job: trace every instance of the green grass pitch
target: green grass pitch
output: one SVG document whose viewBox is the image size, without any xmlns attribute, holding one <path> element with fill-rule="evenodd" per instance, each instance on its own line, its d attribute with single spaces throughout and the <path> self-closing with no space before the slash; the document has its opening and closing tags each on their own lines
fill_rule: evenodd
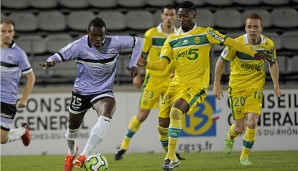
<svg viewBox="0 0 298 171">
<path fill-rule="evenodd" d="M 181 153 L 187 159 L 181 162 L 180 168 L 173 169 L 176 171 L 239 171 L 298 171 L 298 151 L 259 151 L 251 153 L 250 160 L 253 164 L 252 166 L 242 166 L 238 165 L 240 152 L 234 152 L 228 156 L 223 152 L 213 152 L 191 153 Z M 1 156 L 1 171 L 63 171 L 63 166 L 64 156 L 60 155 L 32 155 L 30 156 Z M 141 153 L 135 154 L 129 153 L 124 156 L 123 161 L 114 161 L 113 154 L 104 154 L 109 162 L 109 171 L 160 171 L 165 153 Z M 74 168 L 73 171 L 85 170 Z"/>
</svg>

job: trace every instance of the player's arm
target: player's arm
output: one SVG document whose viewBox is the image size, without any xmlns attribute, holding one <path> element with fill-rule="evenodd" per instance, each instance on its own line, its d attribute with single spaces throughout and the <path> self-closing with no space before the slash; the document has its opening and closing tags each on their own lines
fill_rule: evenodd
<svg viewBox="0 0 298 171">
<path fill-rule="evenodd" d="M 159 71 L 163 71 L 166 67 L 171 61 L 170 57 L 172 56 L 173 50 L 169 42 L 171 36 L 169 37 L 168 37 L 164 43 L 163 48 L 162 46 L 160 58 L 159 60 L 154 62 L 146 61 L 145 61 L 141 59 L 141 61 L 138 61 L 138 65 L 144 67 L 148 69 Z"/>
<path fill-rule="evenodd" d="M 260 60 L 261 59 L 265 59 L 271 56 L 270 54 L 264 53 L 258 53 L 251 49 L 250 48 L 239 41 L 231 38 L 229 37 L 227 37 L 223 43 L 224 45 L 234 48 L 235 50 L 249 55 L 256 59 Z"/>
<path fill-rule="evenodd" d="M 215 97 L 219 100 L 224 97 L 223 92 L 222 90 L 220 81 L 221 81 L 222 74 L 224 70 L 225 65 L 225 61 L 220 57 L 219 57 L 216 63 L 215 70 L 215 74 L 213 88 L 213 92 Z"/>
<path fill-rule="evenodd" d="M 141 68 L 142 67 L 138 66 L 138 72 L 137 76 L 133 78 L 133 83 L 134 87 L 139 88 L 143 87 L 142 86 L 142 81 L 141 72 Z M 143 52 L 142 54 L 140 58 L 146 58 L 144 57 L 145 55 Z"/>
<path fill-rule="evenodd" d="M 279 86 L 279 71 L 278 62 L 275 60 L 274 62 L 270 62 L 269 70 L 271 75 L 272 80 L 274 85 L 274 90 L 277 97 L 279 97 L 283 94 L 282 93 Z"/>
<path fill-rule="evenodd" d="M 235 50 L 246 54 L 251 56 L 256 59 L 260 60 L 261 59 L 265 59 L 272 55 L 264 53 L 258 53 L 251 49 L 250 48 L 239 41 L 226 36 L 211 28 L 208 28 L 207 31 L 208 34 L 207 35 L 208 40 L 211 41 L 212 44 L 223 44 L 230 47 L 234 48 Z"/>
<path fill-rule="evenodd" d="M 128 43 L 130 42 L 124 43 L 127 44 L 123 47 L 127 47 L 127 45 L 132 44 L 133 44 L 132 49 L 133 49 L 131 58 L 128 66 L 127 69 L 131 74 L 132 79 L 133 78 L 137 76 L 138 74 L 137 62 L 141 55 L 143 46 L 143 39 L 139 37 L 133 37 L 133 42 Z"/>
<path fill-rule="evenodd" d="M 140 58 L 142 58 L 147 59 L 148 53 L 150 50 L 152 46 L 152 29 L 150 29 L 146 31 L 144 35 L 144 43 L 142 53 Z M 133 83 L 134 87 L 139 88 L 143 87 L 142 86 L 141 68 L 139 65 L 138 68 L 138 72 L 137 76 L 133 78 Z"/>
<path fill-rule="evenodd" d="M 169 62 L 166 58 L 162 58 L 157 61 L 153 62 L 147 62 L 147 65 L 146 63 L 145 68 L 158 71 L 163 71 L 169 63 Z"/>
<path fill-rule="evenodd" d="M 35 76 L 33 71 L 30 72 L 25 74 L 26 78 L 26 83 L 24 91 L 22 96 L 20 100 L 17 105 L 17 108 L 22 108 L 26 107 L 27 103 L 27 101 L 32 90 L 35 83 Z"/>
<path fill-rule="evenodd" d="M 39 65 L 45 69 L 52 67 L 54 67 L 56 64 L 57 63 L 68 61 L 76 59 L 79 55 L 79 50 L 81 49 L 78 41 L 77 41 L 70 43 L 51 56 L 42 64 Z"/>
</svg>

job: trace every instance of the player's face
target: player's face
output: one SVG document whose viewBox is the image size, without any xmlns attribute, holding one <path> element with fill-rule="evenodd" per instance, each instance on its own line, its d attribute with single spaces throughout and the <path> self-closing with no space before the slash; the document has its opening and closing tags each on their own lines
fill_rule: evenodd
<svg viewBox="0 0 298 171">
<path fill-rule="evenodd" d="M 103 43 L 104 43 L 105 35 L 106 30 L 105 27 L 94 27 L 92 26 L 89 31 L 88 34 L 90 41 L 96 48 L 102 47 Z"/>
<path fill-rule="evenodd" d="M 15 34 L 14 26 L 11 24 L 6 23 L 2 23 L 0 26 L 1 26 L 1 46 L 2 44 L 8 46 L 12 43 L 13 38 Z"/>
<path fill-rule="evenodd" d="M 248 19 L 247 18 L 246 23 L 245 29 L 248 36 L 249 41 L 254 42 L 259 42 L 261 33 L 262 33 L 263 29 L 261 23 L 262 22 L 258 19 Z"/>
<path fill-rule="evenodd" d="M 170 9 L 166 8 L 163 11 L 162 15 L 161 13 L 161 19 L 163 20 L 163 24 L 168 27 L 170 27 L 174 25 L 176 18 L 176 10 L 174 9 Z"/>
<path fill-rule="evenodd" d="M 178 20 L 180 24 L 180 25 L 184 31 L 188 31 L 191 30 L 194 25 L 195 21 L 195 15 L 196 17 L 195 11 L 183 8 L 179 8 L 178 12 L 177 16 L 178 14 Z"/>
</svg>

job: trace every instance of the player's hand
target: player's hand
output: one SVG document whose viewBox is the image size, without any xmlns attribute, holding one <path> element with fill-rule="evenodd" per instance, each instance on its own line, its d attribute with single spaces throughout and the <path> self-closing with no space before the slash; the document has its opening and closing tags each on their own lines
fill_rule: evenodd
<svg viewBox="0 0 298 171">
<path fill-rule="evenodd" d="M 275 95 L 278 97 L 279 97 L 283 94 L 282 93 L 280 89 L 279 86 L 274 86 Z"/>
<path fill-rule="evenodd" d="M 38 64 L 44 68 L 42 69 L 45 69 L 55 66 L 55 61 L 51 61 L 51 62 L 46 61 L 44 64 Z"/>
<path fill-rule="evenodd" d="M 139 73 L 137 76 L 133 78 L 133 83 L 134 87 L 139 88 L 143 87 L 142 86 L 142 81 L 141 76 Z"/>
<path fill-rule="evenodd" d="M 138 68 L 136 67 L 130 67 L 132 68 L 127 67 L 127 69 L 130 73 L 132 78 L 136 77 L 138 74 Z"/>
<path fill-rule="evenodd" d="M 24 108 L 27 106 L 27 100 L 21 99 L 17 102 L 16 107 L 17 109 Z"/>
<path fill-rule="evenodd" d="M 257 52 L 254 56 L 255 59 L 260 60 L 264 60 L 268 58 L 269 59 L 271 59 L 271 54 L 260 52 L 258 54 Z"/>
<path fill-rule="evenodd" d="M 221 98 L 224 98 L 224 96 L 221 86 L 219 85 L 215 86 L 217 85 L 214 85 L 213 90 L 213 91 L 215 98 L 218 98 L 216 99 L 221 100 Z"/>
<path fill-rule="evenodd" d="M 147 64 L 147 63 L 146 59 L 141 56 L 138 60 L 137 65 L 141 67 L 145 67 Z"/>
</svg>

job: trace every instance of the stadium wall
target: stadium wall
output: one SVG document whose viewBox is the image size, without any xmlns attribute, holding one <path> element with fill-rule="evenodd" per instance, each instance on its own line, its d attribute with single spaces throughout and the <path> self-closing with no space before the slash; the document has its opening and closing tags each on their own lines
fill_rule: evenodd
<svg viewBox="0 0 298 171">
<path fill-rule="evenodd" d="M 30 126 L 33 137 L 32 142 L 29 147 L 24 148 L 20 140 L 15 142 L 1 146 L 1 155 L 29 155 L 52 154 L 65 154 L 67 151 L 67 146 L 64 137 L 64 133 L 66 129 L 68 114 L 67 110 L 71 99 L 69 93 L 34 93 L 29 100 L 27 108 L 18 112 L 15 119 L 14 126 L 16 127 L 20 126 L 22 122 L 27 122 Z M 259 124 L 257 139 L 254 145 L 254 151 L 289 150 L 298 150 L 298 89 L 283 90 L 284 94 L 280 99 L 276 98 L 272 90 L 264 90 L 264 101 L 262 113 Z M 218 102 L 210 92 L 204 102 L 198 106 L 197 111 L 190 117 L 184 118 L 183 129 L 177 151 L 182 152 L 204 152 L 223 151 L 223 143 L 227 129 L 233 121 L 227 100 L 228 92 L 224 91 L 225 99 Z M 105 153 L 114 153 L 117 145 L 119 145 L 126 131 L 129 120 L 137 111 L 140 94 L 139 92 L 116 92 L 117 108 L 113 118 L 112 122 L 103 142 L 96 148 L 96 152 Z M 128 152 L 140 153 L 149 152 L 163 152 L 159 140 L 156 126 L 158 125 L 157 115 L 158 109 L 153 109 L 146 122 L 144 122 L 141 128 L 134 137 Z M 95 111 L 89 110 L 81 127 L 78 142 L 81 151 L 83 149 L 93 125 L 97 121 Z M 241 151 L 242 138 L 238 138 L 235 143 L 235 151 Z"/>
</svg>

